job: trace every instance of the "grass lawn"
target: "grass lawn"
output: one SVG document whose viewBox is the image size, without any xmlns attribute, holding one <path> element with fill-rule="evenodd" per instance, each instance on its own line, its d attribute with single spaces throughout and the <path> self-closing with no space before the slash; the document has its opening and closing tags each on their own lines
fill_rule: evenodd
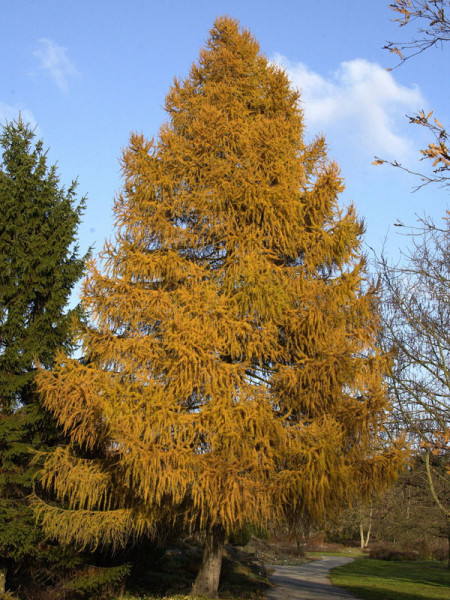
<svg viewBox="0 0 450 600">
<path fill-rule="evenodd" d="M 331 574 L 333 584 L 342 587 L 362 600 L 426 600 L 430 599 L 446 600 L 450 599 L 450 573 L 445 563 L 440 563 L 428 561 L 408 562 L 375 560 L 366 558 L 359 558 L 350 564 L 334 569 Z"/>
</svg>

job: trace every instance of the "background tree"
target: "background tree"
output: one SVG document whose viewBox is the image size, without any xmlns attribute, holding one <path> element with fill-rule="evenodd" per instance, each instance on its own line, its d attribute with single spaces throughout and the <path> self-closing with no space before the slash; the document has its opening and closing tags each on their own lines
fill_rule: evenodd
<svg viewBox="0 0 450 600">
<path fill-rule="evenodd" d="M 34 132 L 20 120 L 3 126 L 0 143 L 3 150 L 0 177 L 0 192 L 2 215 L 0 226 L 0 404 L 2 413 L 7 414 L 19 407 L 36 401 L 33 383 L 36 370 L 35 360 L 37 356 L 44 367 L 52 366 L 56 348 L 64 348 L 69 354 L 74 347 L 70 330 L 72 318 L 79 309 L 67 310 L 70 294 L 82 275 L 85 257 L 78 257 L 78 248 L 75 244 L 77 229 L 84 206 L 84 198 L 76 205 L 76 181 L 66 190 L 60 186 L 56 166 L 48 167 L 42 142 L 38 141 L 33 147 Z"/>
<path fill-rule="evenodd" d="M 35 524 L 34 516 L 28 500 L 37 466 L 30 464 L 36 450 L 46 450 L 62 438 L 49 414 L 40 404 L 34 383 L 37 358 L 45 368 L 51 367 L 57 348 L 63 348 L 69 354 L 74 346 L 71 330 L 71 322 L 78 309 L 67 310 L 70 294 L 83 273 L 84 257 L 80 257 L 75 243 L 77 230 L 84 205 L 84 198 L 77 203 L 75 182 L 66 190 L 60 184 L 55 166 L 48 167 L 42 141 L 34 142 L 34 132 L 20 120 L 2 126 L 0 138 L 2 157 L 0 165 L 0 477 L 0 560 L 3 575 L 0 590 L 5 587 L 4 570 L 10 566 L 9 577 L 22 585 L 31 584 L 34 578 L 48 573 L 48 567 L 55 561 L 62 570 L 64 552 L 58 554 L 54 547 L 43 542 L 43 533 Z M 77 562 L 71 556 L 72 566 Z"/>
<path fill-rule="evenodd" d="M 395 359 L 391 379 L 396 419 L 399 429 L 406 429 L 418 453 L 420 447 L 431 495 L 447 524 L 450 551 L 450 479 L 449 475 L 450 405 L 450 246 L 449 212 L 440 228 L 429 220 L 421 220 L 421 226 L 411 233 L 412 249 L 401 264 L 391 268 L 386 259 L 382 259 L 381 268 L 385 291 L 384 332 L 385 344 L 394 351 Z"/>
<path fill-rule="evenodd" d="M 338 519 L 326 528 L 327 541 L 347 545 L 359 545 L 366 547 L 367 534 L 370 528 L 369 548 L 377 553 L 385 551 L 387 556 L 390 551 L 413 552 L 423 559 L 445 560 L 447 553 L 447 533 L 446 520 L 430 494 L 427 474 L 423 458 L 419 455 L 411 461 L 395 483 L 374 497 L 369 505 L 354 505 L 340 514 Z M 435 479 L 439 494 L 444 493 L 444 481 Z M 432 455 L 433 466 L 437 469 L 439 461 L 444 462 L 438 457 Z"/>
<path fill-rule="evenodd" d="M 449 482 L 445 464 L 448 459 L 449 396 L 448 392 L 449 378 L 448 364 L 449 340 L 448 336 L 449 316 L 448 309 L 449 293 L 448 212 L 443 227 L 437 226 L 428 219 L 421 220 L 419 228 L 412 231 L 413 247 L 410 255 L 406 257 L 406 264 L 393 267 L 384 258 L 379 262 L 386 289 L 388 306 L 384 316 L 388 343 L 396 349 L 397 357 L 392 379 L 397 411 L 397 421 L 400 427 L 406 428 L 413 439 L 422 446 L 430 493 L 444 518 L 449 536 Z M 391 6 L 401 27 L 416 25 L 416 34 L 408 41 L 387 43 L 386 49 L 400 57 L 400 64 L 433 47 L 441 45 L 450 40 L 450 3 L 446 0 L 396 0 Z M 432 174 L 413 172 L 396 161 L 388 163 L 420 177 L 418 188 L 430 183 L 448 186 L 450 161 L 447 129 L 430 113 L 421 112 L 409 118 L 410 122 L 426 127 L 433 136 L 432 142 L 421 151 L 423 159 L 432 160 Z M 375 163 L 382 164 L 389 161 L 376 159 Z M 449 537 L 449 567 L 450 563 L 450 541 Z"/>
<path fill-rule="evenodd" d="M 363 228 L 352 207 L 340 211 L 337 198 L 343 187 L 336 164 L 328 162 L 323 138 L 304 146 L 302 112 L 285 73 L 260 54 L 258 43 L 231 18 L 217 19 L 205 49 L 185 80 L 176 80 L 165 100 L 169 120 L 154 143 L 134 134 L 123 158 L 124 187 L 115 204 L 117 234 L 103 251 L 104 271 L 91 262 L 82 297 L 93 323 L 81 328 L 85 365 L 59 354 L 53 372 L 41 371 L 38 382 L 46 403 L 72 440 L 72 445 L 49 455 L 43 469 L 44 483 L 68 509 L 35 500 L 46 530 L 65 542 L 124 544 L 130 537 L 151 533 L 162 519 L 177 520 L 206 534 L 204 558 L 193 590 L 200 595 L 216 593 L 225 536 L 246 522 L 262 523 L 275 513 L 305 512 L 316 521 L 357 494 L 364 496 L 394 476 L 400 457 L 382 434 L 381 421 L 388 406 L 382 380 L 387 362 L 375 345 L 378 328 L 375 290 L 365 285 L 365 266 L 360 247 Z"/>
<path fill-rule="evenodd" d="M 373 527 L 374 535 L 377 540 L 393 542 L 405 550 L 412 549 L 417 551 L 419 555 L 426 559 L 435 558 L 444 560 L 446 556 L 447 527 L 445 517 L 442 513 L 430 494 L 427 470 L 422 455 L 415 458 L 393 486 L 378 498 L 374 504 L 374 523 Z M 433 467 L 437 472 L 441 461 L 440 471 L 444 473 L 445 458 L 431 455 Z M 445 480 L 435 477 L 434 482 L 437 488 L 437 493 L 443 498 L 445 493 Z"/>
</svg>

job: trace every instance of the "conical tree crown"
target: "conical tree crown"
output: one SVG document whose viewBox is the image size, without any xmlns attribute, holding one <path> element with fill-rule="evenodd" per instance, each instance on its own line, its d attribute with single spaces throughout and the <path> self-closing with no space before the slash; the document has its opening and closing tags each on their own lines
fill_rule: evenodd
<svg viewBox="0 0 450 600">
<path fill-rule="evenodd" d="M 76 242 L 77 229 L 85 203 L 83 198 L 78 204 L 76 196 L 76 181 L 66 190 L 60 184 L 56 166 L 48 166 L 42 142 L 33 143 L 35 135 L 31 128 L 20 120 L 4 125 L 0 135 L 0 146 L 2 150 L 0 163 L 0 413 L 35 400 L 31 388 L 36 369 L 34 363 L 37 356 L 44 366 L 51 366 L 57 348 L 62 346 L 71 350 L 71 321 L 74 311 L 67 310 L 67 304 L 73 288 L 82 275 L 84 267 L 84 257 L 79 257 Z"/>
<path fill-rule="evenodd" d="M 44 477 L 60 499 L 69 501 L 70 514 L 43 506 L 44 519 L 49 529 L 66 539 L 91 540 L 94 530 L 115 539 L 149 529 L 166 508 L 173 517 L 207 528 L 219 523 L 228 530 L 243 522 L 264 519 L 283 508 L 301 510 L 316 518 L 360 489 L 361 493 L 380 482 L 396 465 L 378 446 L 378 423 L 386 405 L 381 379 L 383 362 L 374 345 L 377 328 L 373 290 L 363 291 L 364 262 L 360 256 L 361 225 L 352 208 L 341 213 L 337 201 L 342 185 L 336 165 L 328 162 L 323 138 L 305 146 L 302 114 L 285 72 L 266 61 L 253 37 L 230 18 L 217 19 L 205 49 L 186 80 L 175 82 L 165 101 L 169 120 L 154 143 L 134 134 L 123 158 L 124 188 L 115 205 L 117 239 L 105 246 L 103 271 L 92 264 L 84 288 L 84 302 L 92 317 L 92 326 L 82 331 L 87 363 L 83 365 L 61 358 L 53 374 L 42 373 L 39 382 L 47 403 L 77 445 L 89 451 L 82 459 L 70 447 L 48 459 Z M 89 452 L 101 446 L 105 460 L 89 461 Z"/>
</svg>

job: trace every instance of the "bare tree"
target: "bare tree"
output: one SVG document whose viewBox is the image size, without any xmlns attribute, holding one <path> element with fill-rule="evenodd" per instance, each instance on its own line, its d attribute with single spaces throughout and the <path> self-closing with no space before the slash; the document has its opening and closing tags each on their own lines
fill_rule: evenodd
<svg viewBox="0 0 450 600">
<path fill-rule="evenodd" d="M 389 6 L 395 13 L 396 17 L 394 21 L 398 22 L 400 27 L 416 27 L 416 31 L 411 38 L 401 42 L 388 42 L 384 48 L 399 57 L 399 61 L 395 68 L 415 56 L 433 47 L 443 47 L 444 43 L 450 41 L 450 0 L 396 0 Z M 415 187 L 418 189 L 429 183 L 436 183 L 445 187 L 450 186 L 450 153 L 448 145 L 449 135 L 446 128 L 438 119 L 433 116 L 433 110 L 427 113 L 423 110 L 415 115 L 408 117 L 411 124 L 415 124 L 425 127 L 431 135 L 431 141 L 426 148 L 421 150 L 423 160 L 430 159 L 432 163 L 432 171 L 428 174 L 410 170 L 397 161 L 388 161 L 377 156 L 373 164 L 389 164 L 419 177 L 420 183 Z"/>
<path fill-rule="evenodd" d="M 442 46 L 444 42 L 450 41 L 450 2 L 446 0 L 396 0 L 388 6 L 397 14 L 395 20 L 402 27 L 409 26 L 414 23 L 418 26 L 416 33 L 411 39 L 401 42 L 388 42 L 384 48 L 399 56 L 400 64 L 432 47 Z"/>
<path fill-rule="evenodd" d="M 380 262 L 385 301 L 383 318 L 385 343 L 392 353 L 395 360 L 391 375 L 391 387 L 394 399 L 394 414 L 398 428 L 404 430 L 418 453 L 423 456 L 431 496 L 447 522 L 450 554 L 450 482 L 449 475 L 450 401 L 450 213 L 448 210 L 442 226 L 438 226 L 428 219 L 421 219 L 417 228 L 409 231 L 412 241 L 411 251 L 403 257 L 401 264 L 391 267 L 385 257 Z"/>
</svg>

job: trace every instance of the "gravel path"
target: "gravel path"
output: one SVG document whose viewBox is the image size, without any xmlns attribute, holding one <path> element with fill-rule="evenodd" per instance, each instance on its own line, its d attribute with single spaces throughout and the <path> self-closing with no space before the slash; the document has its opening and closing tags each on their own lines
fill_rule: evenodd
<svg viewBox="0 0 450 600">
<path fill-rule="evenodd" d="M 334 568 L 352 562 L 352 558 L 330 556 L 322 559 L 301 565 L 266 565 L 267 568 L 273 570 L 269 580 L 276 586 L 266 592 L 267 600 L 355 600 L 355 597 L 339 588 L 332 586 L 328 577 L 329 571 Z"/>
</svg>

